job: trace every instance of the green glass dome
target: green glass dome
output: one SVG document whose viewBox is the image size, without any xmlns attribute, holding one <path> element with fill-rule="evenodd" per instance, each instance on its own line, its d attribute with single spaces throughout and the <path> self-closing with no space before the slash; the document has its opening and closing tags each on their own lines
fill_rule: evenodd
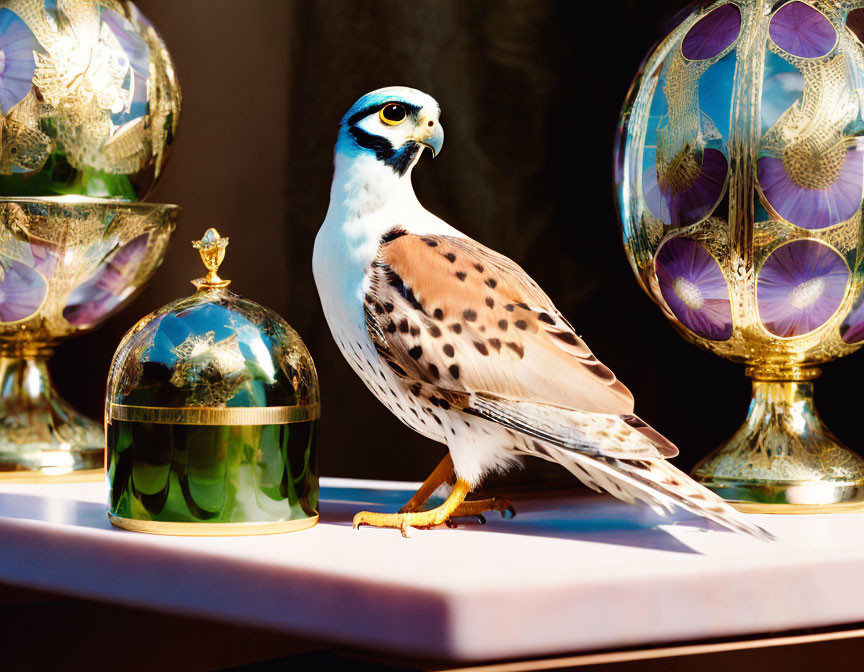
<svg viewBox="0 0 864 672">
<path fill-rule="evenodd" d="M 317 516 L 317 428 L 320 406 L 318 382 L 313 360 L 300 337 L 278 314 L 230 291 L 215 272 L 227 242 L 213 230 L 196 244 L 212 273 L 196 282 L 196 294 L 173 302 L 142 319 L 125 335 L 112 362 L 106 401 L 107 465 L 111 494 L 109 512 L 114 523 L 136 530 L 183 534 L 228 534 L 279 531 L 313 524 Z"/>
<path fill-rule="evenodd" d="M 308 351 L 297 333 L 277 314 L 224 288 L 206 288 L 189 297 L 172 302 L 139 322 L 125 337 L 112 367 L 109 402 L 111 406 L 184 409 L 202 416 L 214 416 L 234 408 L 295 408 L 294 415 L 309 415 L 317 411 L 319 403 L 316 373 Z"/>
</svg>

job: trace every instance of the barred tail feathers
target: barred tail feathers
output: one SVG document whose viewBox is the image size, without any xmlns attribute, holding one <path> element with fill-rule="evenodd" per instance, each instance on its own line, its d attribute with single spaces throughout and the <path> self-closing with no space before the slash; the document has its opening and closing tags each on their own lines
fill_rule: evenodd
<svg viewBox="0 0 864 672">
<path fill-rule="evenodd" d="M 635 416 L 622 416 L 591 413 L 534 402 L 518 401 L 484 393 L 475 393 L 467 400 L 470 411 L 533 440 L 526 442 L 525 452 L 559 463 L 594 490 L 601 489 L 626 502 L 642 501 L 658 512 L 670 511 L 676 506 L 738 532 L 749 534 L 764 540 L 773 538 L 768 532 L 751 523 L 719 496 L 694 481 L 667 461 L 664 456 L 677 453 L 675 446 Z"/>
<path fill-rule="evenodd" d="M 598 485 L 614 496 L 629 503 L 640 500 L 659 513 L 671 512 L 675 506 L 712 521 L 728 529 L 753 536 L 765 541 L 773 540 L 774 536 L 762 528 L 746 520 L 743 515 L 714 493 L 700 485 L 669 463 L 661 459 L 653 460 L 623 460 L 615 458 L 598 458 L 550 446 L 546 451 L 550 459 L 562 465 L 575 476 L 594 489 Z"/>
</svg>

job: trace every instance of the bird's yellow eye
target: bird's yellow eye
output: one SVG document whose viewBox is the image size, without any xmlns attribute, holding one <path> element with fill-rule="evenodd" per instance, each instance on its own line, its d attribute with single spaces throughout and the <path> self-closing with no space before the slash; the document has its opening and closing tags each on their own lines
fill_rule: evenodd
<svg viewBox="0 0 864 672">
<path fill-rule="evenodd" d="M 407 115 L 405 108 L 401 104 L 395 103 L 389 103 L 379 110 L 379 118 L 383 123 L 394 126 L 403 122 Z"/>
</svg>

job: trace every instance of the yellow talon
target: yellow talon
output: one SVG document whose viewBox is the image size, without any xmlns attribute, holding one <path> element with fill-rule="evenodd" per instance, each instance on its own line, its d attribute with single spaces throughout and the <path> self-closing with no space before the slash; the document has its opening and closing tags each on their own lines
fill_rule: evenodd
<svg viewBox="0 0 864 672">
<path fill-rule="evenodd" d="M 407 528 L 412 527 L 422 529 L 426 529 L 438 526 L 445 523 L 461 505 L 470 491 L 470 485 L 459 478 L 454 486 L 452 491 L 443 504 L 429 511 L 391 514 L 387 513 L 361 512 L 356 515 L 353 520 L 353 525 L 356 530 L 362 525 L 367 525 L 375 527 L 394 528 L 400 529 L 403 537 L 407 537 Z"/>
<path fill-rule="evenodd" d="M 442 468 L 449 459 L 445 460 L 427 481 L 418 493 L 397 513 L 360 512 L 353 518 L 353 528 L 357 529 L 364 525 L 375 527 L 399 529 L 403 537 L 408 537 L 407 528 L 427 529 L 446 524 L 450 527 L 455 527 L 454 518 L 476 516 L 482 524 L 486 522 L 482 514 L 488 511 L 498 511 L 503 518 L 511 518 L 516 514 L 513 505 L 504 497 L 494 497 L 485 500 L 465 501 L 471 487 L 466 481 L 458 480 L 444 503 L 438 507 L 425 511 L 419 510 L 426 498 L 441 484 L 440 477 L 447 473 L 447 468 Z"/>
</svg>

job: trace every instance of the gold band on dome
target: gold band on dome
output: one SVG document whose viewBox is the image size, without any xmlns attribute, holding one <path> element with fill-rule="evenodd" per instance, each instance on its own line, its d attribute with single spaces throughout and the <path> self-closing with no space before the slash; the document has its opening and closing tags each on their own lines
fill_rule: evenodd
<svg viewBox="0 0 864 672">
<path fill-rule="evenodd" d="M 320 517 L 316 514 L 307 518 L 288 521 L 270 522 L 224 523 L 144 521 L 119 517 L 109 513 L 109 520 L 115 526 L 132 531 L 155 534 L 178 536 L 237 536 L 275 534 L 302 530 L 315 526 Z"/>
<path fill-rule="evenodd" d="M 203 425 L 261 425 L 286 424 L 314 420 L 320 416 L 320 406 L 282 406 L 245 408 L 165 407 L 150 407 L 110 404 L 110 418 L 113 420 L 162 424 Z"/>
</svg>

